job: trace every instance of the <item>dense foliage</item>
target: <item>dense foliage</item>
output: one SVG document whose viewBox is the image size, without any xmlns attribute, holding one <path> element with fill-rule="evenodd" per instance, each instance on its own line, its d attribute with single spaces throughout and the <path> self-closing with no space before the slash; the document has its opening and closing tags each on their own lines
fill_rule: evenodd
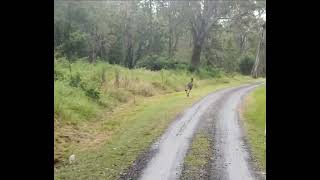
<svg viewBox="0 0 320 180">
<path fill-rule="evenodd" d="M 219 4 L 214 4 L 210 1 L 169 1 L 165 0 L 157 1 L 146 0 L 126 1 L 100 1 L 84 2 L 64 1 L 54 1 L 54 43 L 55 51 L 65 57 L 72 62 L 79 58 L 83 58 L 92 64 L 99 60 L 120 65 L 130 68 L 143 67 L 154 70 L 179 68 L 192 65 L 192 61 L 198 48 L 200 57 L 200 66 L 220 68 L 227 72 L 239 71 L 240 57 L 256 55 L 258 47 L 260 28 L 264 21 L 260 14 L 264 14 L 265 4 L 261 1 L 223 1 Z M 211 14 L 218 19 L 212 22 L 208 20 L 209 25 L 200 47 L 197 46 L 193 28 L 197 28 L 197 22 L 191 21 L 197 13 L 206 13 L 205 9 L 199 9 L 201 2 L 204 7 L 216 9 L 229 9 L 223 14 Z M 201 27 L 197 30 L 201 33 Z"/>
</svg>

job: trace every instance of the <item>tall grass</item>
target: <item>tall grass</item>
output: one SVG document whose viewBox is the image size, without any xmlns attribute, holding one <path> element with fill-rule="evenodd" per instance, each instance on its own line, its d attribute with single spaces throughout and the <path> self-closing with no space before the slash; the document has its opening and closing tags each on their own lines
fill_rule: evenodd
<svg viewBox="0 0 320 180">
<path fill-rule="evenodd" d="M 192 76 L 195 80 L 195 87 L 200 85 L 199 79 L 211 79 L 219 74 L 217 71 L 200 70 L 197 74 L 192 74 L 186 70 L 182 69 L 176 70 L 170 70 L 152 71 L 144 69 L 135 69 L 131 70 L 117 65 L 113 65 L 103 62 L 98 62 L 92 65 L 84 60 L 79 60 L 71 64 L 71 72 L 69 62 L 63 58 L 56 58 L 54 65 L 55 77 L 54 94 L 54 98 L 55 117 L 61 121 L 69 121 L 74 122 L 87 121 L 92 119 L 103 110 L 111 110 L 120 104 L 133 100 L 138 96 L 142 96 L 147 97 L 172 92 L 183 91 L 185 84 L 189 81 Z"/>
</svg>

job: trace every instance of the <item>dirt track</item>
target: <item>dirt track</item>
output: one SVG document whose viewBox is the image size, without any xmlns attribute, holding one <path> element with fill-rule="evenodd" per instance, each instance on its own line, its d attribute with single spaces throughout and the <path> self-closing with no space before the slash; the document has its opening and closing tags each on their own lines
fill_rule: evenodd
<svg viewBox="0 0 320 180">
<path fill-rule="evenodd" d="M 183 112 L 170 126 L 157 142 L 152 146 L 150 150 L 142 155 L 121 179 L 161 180 L 170 180 L 179 179 L 182 170 L 184 158 L 186 154 L 194 134 L 200 125 L 209 124 L 213 125 L 209 127 L 214 139 L 214 152 L 212 152 L 213 158 L 209 171 L 209 179 L 226 180 L 246 180 L 261 179 L 260 174 L 255 172 L 245 141 L 239 119 L 237 107 L 240 103 L 243 96 L 260 84 L 253 84 L 251 85 L 245 85 L 237 87 L 225 89 L 212 93 L 205 97 Z"/>
</svg>

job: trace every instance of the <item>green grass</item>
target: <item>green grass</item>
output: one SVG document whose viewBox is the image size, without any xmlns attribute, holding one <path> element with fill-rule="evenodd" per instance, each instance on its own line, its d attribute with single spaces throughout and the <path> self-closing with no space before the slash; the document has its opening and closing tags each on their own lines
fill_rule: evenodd
<svg viewBox="0 0 320 180">
<path fill-rule="evenodd" d="M 250 78 L 238 77 L 240 80 L 229 79 L 229 83 L 226 83 L 226 80 L 213 82 L 200 88 L 195 88 L 192 93 L 190 98 L 186 98 L 185 92 L 178 92 L 146 98 L 137 99 L 136 105 L 124 107 L 109 118 L 103 119 L 100 125 L 100 131 L 109 131 L 111 135 L 109 138 L 98 144 L 93 148 L 82 151 L 81 148 L 74 148 L 73 154 L 76 154 L 78 160 L 77 164 L 71 165 L 64 165 L 58 169 L 55 175 L 55 179 L 117 179 L 120 173 L 125 169 L 145 150 L 160 136 L 172 121 L 177 114 L 208 93 L 223 88 L 238 85 L 252 80 Z"/>
<path fill-rule="evenodd" d="M 245 126 L 247 130 L 248 135 L 249 143 L 253 152 L 255 159 L 257 163 L 260 168 L 265 171 L 266 165 L 266 146 L 265 135 L 266 113 L 266 90 L 265 86 L 258 88 L 249 95 L 246 101 L 246 104 L 244 112 Z"/>
<path fill-rule="evenodd" d="M 198 133 L 194 138 L 189 151 L 186 156 L 184 163 L 184 168 L 183 170 L 181 179 L 184 180 L 191 180 L 189 179 L 195 180 L 204 179 L 203 175 L 205 174 L 207 169 L 206 166 L 208 165 L 210 156 L 210 152 L 212 147 L 210 147 L 210 142 L 207 135 L 204 133 Z"/>
</svg>

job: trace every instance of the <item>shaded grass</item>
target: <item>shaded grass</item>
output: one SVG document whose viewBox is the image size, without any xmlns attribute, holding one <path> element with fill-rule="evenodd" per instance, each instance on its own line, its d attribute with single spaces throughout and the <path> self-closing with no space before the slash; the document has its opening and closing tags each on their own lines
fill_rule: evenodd
<svg viewBox="0 0 320 180">
<path fill-rule="evenodd" d="M 103 132 L 108 132 L 108 137 L 99 143 L 95 144 L 94 148 L 83 148 L 79 145 L 74 145 L 73 152 L 77 158 L 77 163 L 72 165 L 68 165 L 64 163 L 55 171 L 55 179 L 117 179 L 122 171 L 128 167 L 138 156 L 141 153 L 149 147 L 164 131 L 176 116 L 187 107 L 207 94 L 211 92 L 219 89 L 238 85 L 243 83 L 252 81 L 252 78 L 242 77 L 237 77 L 237 79 L 226 79 L 222 81 L 213 79 L 199 83 L 199 87 L 194 89 L 191 94 L 191 97 L 187 98 L 184 92 L 178 92 L 146 98 L 138 96 L 136 102 L 121 107 L 113 113 L 105 115 L 98 123 L 98 131 Z"/>
<path fill-rule="evenodd" d="M 255 90 L 247 97 L 245 107 L 244 113 L 245 125 L 248 135 L 249 143 L 253 153 L 256 162 L 260 168 L 265 171 L 266 165 L 266 144 L 265 135 L 266 113 L 266 90 L 265 86 L 261 87 L 260 87 Z"/>
</svg>

